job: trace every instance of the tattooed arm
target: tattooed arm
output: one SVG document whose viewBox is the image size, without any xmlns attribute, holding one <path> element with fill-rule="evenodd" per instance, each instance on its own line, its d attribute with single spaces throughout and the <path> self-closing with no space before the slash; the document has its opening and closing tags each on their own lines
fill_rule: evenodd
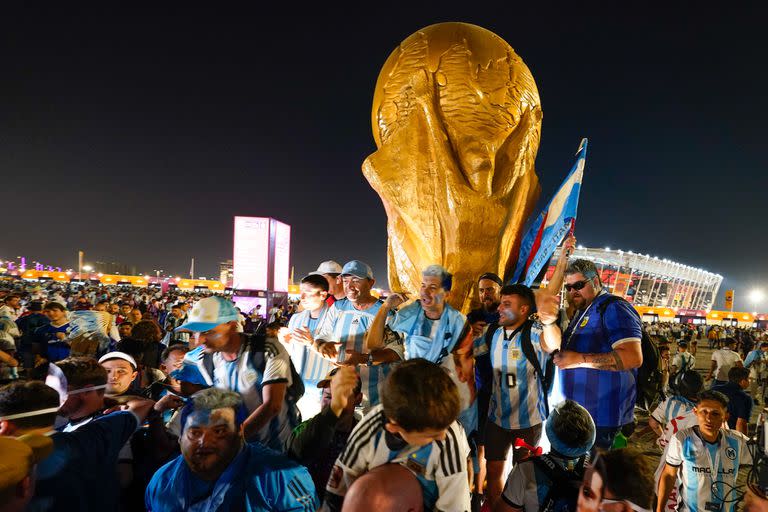
<svg viewBox="0 0 768 512">
<path fill-rule="evenodd" d="M 622 343 L 614 345 L 613 351 L 606 353 L 580 353 L 572 351 L 563 351 L 556 354 L 554 360 L 555 364 L 561 369 L 582 368 L 587 368 L 611 371 L 623 371 L 639 367 L 642 363 L 642 353 L 640 340 L 630 339 L 632 340 L 623 340 Z"/>
</svg>

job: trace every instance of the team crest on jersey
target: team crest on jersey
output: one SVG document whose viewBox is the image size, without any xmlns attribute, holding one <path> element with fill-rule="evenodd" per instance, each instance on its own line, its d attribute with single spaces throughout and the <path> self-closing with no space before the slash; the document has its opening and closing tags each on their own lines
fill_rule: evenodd
<svg viewBox="0 0 768 512">
<path fill-rule="evenodd" d="M 579 326 L 581 328 L 585 327 L 587 324 L 589 320 L 589 316 L 585 316 Z"/>
<path fill-rule="evenodd" d="M 412 454 L 406 461 L 406 467 L 413 472 L 419 475 L 424 475 L 426 471 L 425 466 L 419 463 L 416 459 L 416 454 Z"/>
<path fill-rule="evenodd" d="M 725 453 L 727 458 L 732 461 L 736 459 L 736 451 L 731 447 L 727 447 Z"/>
<path fill-rule="evenodd" d="M 338 488 L 341 482 L 342 476 L 343 476 L 343 472 L 342 468 L 338 465 L 334 465 L 331 471 L 330 477 L 329 479 L 328 486 L 332 488 Z"/>
<path fill-rule="evenodd" d="M 243 379 L 247 386 L 251 386 L 258 380 L 258 376 L 257 372 L 253 369 L 249 368 L 243 372 Z"/>
</svg>

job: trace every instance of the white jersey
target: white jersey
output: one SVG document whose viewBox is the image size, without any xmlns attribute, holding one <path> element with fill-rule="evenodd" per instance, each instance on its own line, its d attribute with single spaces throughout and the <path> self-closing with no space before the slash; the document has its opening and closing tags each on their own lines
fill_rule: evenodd
<svg viewBox="0 0 768 512">
<path fill-rule="evenodd" d="M 722 349 L 714 351 L 711 356 L 711 360 L 716 362 L 716 367 L 715 380 L 728 381 L 728 371 L 734 366 L 742 362 L 741 358 L 738 353 L 726 347 Z"/>
<path fill-rule="evenodd" d="M 328 311 L 328 320 L 318 332 L 316 339 L 327 341 L 341 342 L 342 344 L 339 348 L 338 362 L 343 362 L 346 355 L 345 350 L 353 350 L 357 352 L 363 352 L 365 336 L 383 303 L 380 299 L 365 310 L 359 310 L 347 299 L 343 299 L 334 303 Z M 391 364 L 381 364 L 370 367 L 364 366 L 357 366 L 361 379 L 364 398 L 363 404 L 364 408 L 372 407 L 380 402 L 380 388 L 391 368 Z M 403 344 L 390 344 L 385 347 L 394 350 L 403 358 Z"/>
<path fill-rule="evenodd" d="M 678 352 L 673 358 L 672 362 L 672 366 L 675 366 L 678 372 L 681 372 L 695 369 L 695 359 L 693 355 L 687 352 Z"/>
<path fill-rule="evenodd" d="M 710 512 L 716 507 L 723 512 L 735 512 L 737 502 L 732 491 L 735 486 L 740 466 L 752 464 L 752 458 L 746 445 L 747 437 L 735 430 L 721 429 L 718 439 L 714 444 L 703 440 L 696 426 L 683 429 L 670 439 L 665 460 L 667 464 L 678 467 L 678 476 L 680 483 L 680 490 L 678 500 L 678 512 Z"/>
<path fill-rule="evenodd" d="M 695 404 L 689 400 L 677 395 L 673 395 L 661 402 L 652 413 L 651 416 L 664 427 L 664 431 L 658 442 L 659 446 L 665 449 L 670 439 L 679 431 L 683 429 L 697 424 L 697 418 L 694 412 Z M 661 460 L 663 465 L 664 456 Z"/>
<path fill-rule="evenodd" d="M 455 421 L 447 428 L 445 441 L 436 441 L 421 447 L 409 446 L 400 437 L 386 431 L 384 427 L 387 421 L 381 405 L 373 408 L 356 426 L 350 434 L 346 448 L 337 460 L 329 478 L 323 511 L 340 510 L 340 504 L 350 485 L 360 476 L 373 468 L 390 463 L 400 464 L 412 472 L 422 487 L 425 510 L 461 512 L 470 510 L 470 494 L 467 477 L 467 458 L 470 451 L 463 428 Z"/>
</svg>

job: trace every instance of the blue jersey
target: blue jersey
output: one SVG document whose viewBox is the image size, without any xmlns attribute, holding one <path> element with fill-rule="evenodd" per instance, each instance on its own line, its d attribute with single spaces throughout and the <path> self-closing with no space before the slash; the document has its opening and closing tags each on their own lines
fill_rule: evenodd
<svg viewBox="0 0 768 512">
<path fill-rule="evenodd" d="M 489 352 L 485 342 L 485 335 L 475 341 L 475 357 L 489 356 L 493 374 L 492 394 L 487 418 L 506 430 L 528 428 L 541 424 L 547 416 L 544 398 L 544 390 L 534 368 L 523 353 L 522 346 L 522 331 L 508 331 L 500 325 L 493 335 Z M 531 328 L 531 342 L 536 356 L 542 369 L 546 367 L 547 354 L 541 346 L 542 326 L 536 322 Z"/>
<path fill-rule="evenodd" d="M 598 427 L 617 427 L 632 422 L 636 395 L 636 370 L 614 371 L 578 368 L 563 370 L 558 370 L 555 384 L 563 398 L 572 399 L 587 409 Z M 607 293 L 603 293 L 594 299 L 585 311 L 576 312 L 563 337 L 562 348 L 580 353 L 611 353 L 616 346 L 626 342 L 634 342 L 639 343 L 642 335 L 640 319 L 630 304 L 624 300 L 610 302 L 601 316 L 599 304 L 611 296 Z"/>
<path fill-rule="evenodd" d="M 328 312 L 328 320 L 315 338 L 327 341 L 340 342 L 338 361 L 342 362 L 346 356 L 345 349 L 363 353 L 365 336 L 384 301 L 378 300 L 365 310 L 359 310 L 346 298 L 335 302 Z M 391 368 L 391 364 L 380 364 L 371 367 L 363 366 L 358 366 L 364 398 L 363 406 L 367 409 L 378 404 L 380 400 L 380 388 Z M 395 348 L 388 345 L 387 348 Z"/>
<path fill-rule="evenodd" d="M 257 443 L 247 443 L 215 482 L 202 481 L 192 473 L 182 455 L 163 466 L 155 473 L 146 489 L 145 504 L 148 511 L 162 512 L 191 511 L 198 512 L 238 510 L 269 511 L 297 511 L 306 512 L 315 511 L 319 505 L 312 480 L 306 468 L 275 452 Z"/>
<path fill-rule="evenodd" d="M 747 437 L 735 430 L 721 429 L 717 440 L 713 443 L 706 442 L 700 435 L 697 425 L 682 430 L 670 439 L 665 460 L 667 464 L 678 467 L 678 475 L 681 485 L 681 490 L 678 499 L 678 512 L 708 512 L 707 503 L 722 505 L 721 512 L 735 512 L 737 503 L 731 491 L 736 487 L 736 480 L 740 466 L 752 464 L 752 458 L 747 447 Z"/>
</svg>

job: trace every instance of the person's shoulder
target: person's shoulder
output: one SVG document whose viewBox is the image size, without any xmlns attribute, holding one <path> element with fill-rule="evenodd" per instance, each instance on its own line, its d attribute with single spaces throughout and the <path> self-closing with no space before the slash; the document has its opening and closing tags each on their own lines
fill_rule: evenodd
<svg viewBox="0 0 768 512">
<path fill-rule="evenodd" d="M 282 453 L 273 450 L 258 442 L 246 442 L 244 449 L 246 450 L 248 459 L 248 471 L 251 473 L 267 473 L 277 471 L 290 471 L 304 468 L 302 466 Z"/>
<path fill-rule="evenodd" d="M 720 429 L 725 437 L 728 438 L 734 439 L 741 443 L 746 444 L 750 439 L 743 433 L 733 429 Z"/>
</svg>

